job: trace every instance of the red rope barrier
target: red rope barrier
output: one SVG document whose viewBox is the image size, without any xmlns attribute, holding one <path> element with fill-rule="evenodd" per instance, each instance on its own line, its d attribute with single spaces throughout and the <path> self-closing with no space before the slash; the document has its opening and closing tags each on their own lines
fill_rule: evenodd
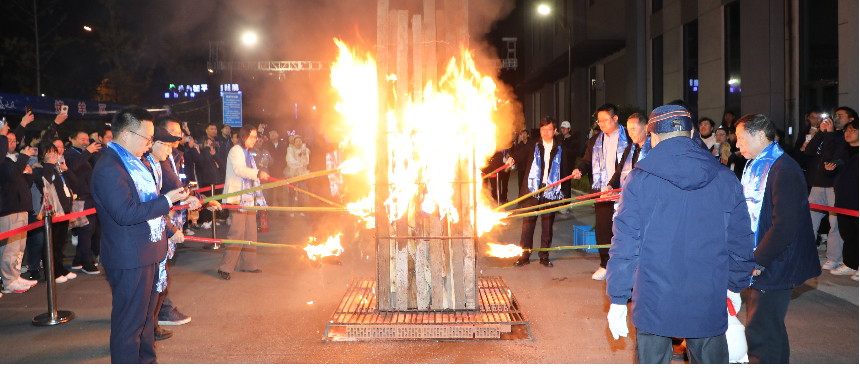
<svg viewBox="0 0 860 370">
<path fill-rule="evenodd" d="M 37 221 L 37 222 L 30 224 L 24 226 L 19 228 L 0 233 L 0 240 L 2 240 L 12 236 L 20 233 L 24 233 L 42 226 L 44 225 L 44 221 Z"/>
<path fill-rule="evenodd" d="M 855 217 L 860 217 L 857 210 L 852 210 L 841 208 L 832 207 L 811 203 L 810 204 L 811 209 L 819 210 L 827 212 L 833 212 Z"/>
</svg>

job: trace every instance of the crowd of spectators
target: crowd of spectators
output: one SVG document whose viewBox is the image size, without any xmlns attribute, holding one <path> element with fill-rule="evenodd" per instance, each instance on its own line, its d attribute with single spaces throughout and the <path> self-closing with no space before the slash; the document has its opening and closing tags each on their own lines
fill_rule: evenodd
<svg viewBox="0 0 860 370">
<path fill-rule="evenodd" d="M 0 232 L 16 229 L 44 218 L 46 203 L 57 216 L 94 208 L 91 188 L 93 169 L 113 136 L 110 123 L 99 123 L 66 121 L 68 114 L 60 113 L 43 129 L 36 131 L 33 113 L 27 113 L 16 126 L 11 121 L 0 129 Z M 214 123 L 190 125 L 184 121 L 181 126 L 181 140 L 171 155 L 180 180 L 186 186 L 195 181 L 200 188 L 225 183 L 227 167 L 227 153 L 238 141 L 238 129 Z M 54 264 L 53 275 L 57 283 L 63 283 L 82 274 L 100 275 L 99 264 L 101 227 L 97 215 L 93 215 L 52 223 L 51 248 Z M 44 256 L 45 241 L 43 227 L 0 240 L 2 293 L 24 293 L 46 278 Z M 282 136 L 277 128 L 259 124 L 259 139 L 250 151 L 257 166 L 275 177 L 289 177 L 307 173 L 312 156 L 306 141 L 293 130 L 284 130 Z M 214 223 L 230 223 L 227 211 L 204 209 L 188 212 L 183 234 L 193 235 L 203 229 L 211 229 Z M 286 187 L 265 190 L 269 206 L 301 206 L 309 203 L 304 194 Z M 76 248 L 70 262 L 65 259 L 64 250 L 69 242 Z M 325 166 L 325 149 L 316 160 Z M 305 191 L 308 187 L 304 181 L 295 185 Z M 328 139 L 321 135 L 320 142 L 329 146 Z M 222 192 L 221 188 L 212 190 L 216 196 Z M 303 217 L 303 212 L 289 215 Z M 196 132 L 202 135 L 191 136 Z"/>
</svg>

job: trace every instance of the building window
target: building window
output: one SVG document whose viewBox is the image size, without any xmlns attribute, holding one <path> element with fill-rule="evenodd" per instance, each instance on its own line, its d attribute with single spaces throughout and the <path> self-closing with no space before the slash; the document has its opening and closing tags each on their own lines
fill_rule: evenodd
<svg viewBox="0 0 860 370">
<path fill-rule="evenodd" d="M 838 51 L 839 41 L 837 20 L 838 16 L 838 4 L 836 0 L 815 1 L 800 0 L 799 42 L 800 46 L 799 55 L 800 113 L 805 115 L 811 108 L 830 109 L 838 106 Z"/>
<path fill-rule="evenodd" d="M 661 10 L 662 10 L 663 5 L 663 1 L 661 0 L 652 0 L 652 13 L 655 13 Z"/>
<path fill-rule="evenodd" d="M 741 95 L 740 52 L 741 35 L 740 34 L 740 1 L 735 1 L 725 6 L 725 48 L 724 52 L 725 68 L 725 110 L 734 112 L 737 117 L 741 114 Z"/>
<path fill-rule="evenodd" d="M 663 72 L 663 37 L 662 35 L 652 39 L 652 92 L 653 106 L 656 107 L 663 105 L 663 83 L 664 79 Z"/>
<path fill-rule="evenodd" d="M 698 88 L 699 84 L 698 75 L 698 21 L 696 20 L 684 25 L 683 34 L 684 39 L 683 43 L 684 49 L 683 67 L 684 77 L 684 100 L 694 111 L 698 111 Z"/>
</svg>

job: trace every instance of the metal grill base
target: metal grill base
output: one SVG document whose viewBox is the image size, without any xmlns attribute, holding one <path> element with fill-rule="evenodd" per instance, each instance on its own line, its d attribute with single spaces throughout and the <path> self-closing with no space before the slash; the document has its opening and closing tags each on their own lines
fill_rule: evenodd
<svg viewBox="0 0 860 370">
<path fill-rule="evenodd" d="M 439 310 L 377 311 L 376 306 L 376 279 L 360 278 L 353 278 L 345 295 L 326 326 L 324 341 L 395 340 L 516 340 L 532 339 L 528 321 L 503 278 L 495 276 L 481 276 L 478 283 L 479 287 L 480 304 L 478 310 Z"/>
</svg>

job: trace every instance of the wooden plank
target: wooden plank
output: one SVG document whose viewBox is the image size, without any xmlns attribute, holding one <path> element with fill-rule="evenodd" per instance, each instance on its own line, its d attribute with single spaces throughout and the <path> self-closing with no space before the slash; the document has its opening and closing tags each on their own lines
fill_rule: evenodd
<svg viewBox="0 0 860 370">
<path fill-rule="evenodd" d="M 457 26 L 457 33 L 458 47 L 461 47 L 465 49 L 469 48 L 468 16 L 469 0 L 457 0 L 459 7 L 457 13 L 455 17 L 455 23 Z"/>
<path fill-rule="evenodd" d="M 464 279 L 465 245 L 464 240 L 460 239 L 453 239 L 451 245 L 451 262 L 452 270 L 450 275 L 452 279 L 452 286 L 453 304 L 452 309 L 465 309 L 465 303 Z M 455 205 L 458 205 L 457 210 L 459 214 L 459 221 L 451 226 L 453 227 L 451 234 L 454 236 L 463 236 L 464 225 L 468 219 L 467 212 L 464 212 L 462 205 L 464 203 L 463 198 L 469 196 L 469 192 L 463 192 L 463 187 L 455 184 L 453 197 Z M 455 176 L 455 181 L 460 182 L 468 178 L 462 170 L 465 160 L 458 160 L 457 172 Z"/>
<path fill-rule="evenodd" d="M 412 48 L 413 62 L 412 97 L 413 102 L 418 103 L 423 101 L 423 58 L 423 27 L 421 14 L 412 16 Z"/>
<path fill-rule="evenodd" d="M 416 270 L 415 274 L 416 278 L 417 292 L 417 308 L 420 310 L 426 310 L 430 308 L 428 284 L 427 285 L 425 271 L 428 262 L 427 253 L 427 241 L 422 241 L 418 242 L 415 262 Z"/>
<path fill-rule="evenodd" d="M 375 211 L 376 233 L 381 237 L 388 237 L 388 219 L 385 209 L 384 203 L 388 196 L 388 187 L 387 124 L 386 114 L 387 110 L 387 82 L 386 78 L 387 70 L 387 49 L 389 28 L 388 21 L 388 14 L 389 0 L 377 0 L 377 51 L 376 60 L 377 64 L 378 102 L 378 117 L 376 155 L 376 162 Z M 376 239 L 377 277 L 378 287 L 390 287 L 390 243 L 388 239 Z M 378 289 L 378 308 L 384 310 L 392 309 L 390 295 Z"/>
<path fill-rule="evenodd" d="M 477 287 L 476 272 L 475 239 L 464 239 L 461 244 L 463 249 L 463 262 L 464 308 L 473 310 L 477 309 L 476 298 L 476 291 Z M 462 190 L 462 205 L 461 209 L 463 214 L 462 219 L 462 236 L 467 237 L 475 236 L 473 223 L 474 213 L 474 190 L 472 184 L 468 183 L 466 184 L 461 184 Z M 472 168 L 471 161 L 463 161 L 466 165 L 461 170 L 464 179 L 470 179 L 469 173 L 474 173 Z"/>
<path fill-rule="evenodd" d="M 395 304 L 397 310 L 404 310 L 408 309 L 409 298 L 408 275 L 409 277 L 408 260 L 408 253 L 405 240 L 398 240 L 397 250 L 396 275 L 396 282 L 397 286 L 396 295 L 396 300 Z M 399 236 L 401 232 L 405 232 L 405 226 L 402 231 L 400 226 L 397 231 Z M 403 223 L 398 220 L 398 226 L 399 226 Z"/>
<path fill-rule="evenodd" d="M 423 32 L 423 56 L 425 80 L 431 84 L 432 88 L 432 93 L 436 92 L 438 88 L 437 67 L 437 52 L 438 39 L 436 35 L 436 0 L 423 0 L 424 27 Z"/>
<path fill-rule="evenodd" d="M 431 293 L 430 308 L 436 310 L 444 308 L 443 302 L 444 286 L 444 258 L 443 241 L 438 239 L 430 240 L 429 248 L 430 260 L 430 273 L 431 277 L 430 286 Z M 438 210 L 430 216 L 430 229 L 429 234 L 439 236 L 443 235 L 442 230 L 442 225 Z"/>
<path fill-rule="evenodd" d="M 333 316 L 333 321 L 338 323 L 342 322 L 341 320 L 344 315 L 342 313 L 346 305 L 348 294 L 352 288 L 357 278 L 353 278 L 348 285 L 348 289 L 346 294 L 339 304 Z"/>
<path fill-rule="evenodd" d="M 446 58 L 446 64 L 451 57 L 457 54 L 458 50 L 457 29 L 457 25 L 455 21 L 459 8 L 458 0 L 444 0 L 445 16 L 445 22 Z"/>
<path fill-rule="evenodd" d="M 446 10 L 436 10 L 436 40 L 441 41 L 436 43 L 437 57 L 437 88 L 439 87 L 438 82 L 442 75 L 443 77 L 445 69 L 446 71 L 448 61 L 450 57 L 447 52 L 447 31 Z"/>
</svg>

